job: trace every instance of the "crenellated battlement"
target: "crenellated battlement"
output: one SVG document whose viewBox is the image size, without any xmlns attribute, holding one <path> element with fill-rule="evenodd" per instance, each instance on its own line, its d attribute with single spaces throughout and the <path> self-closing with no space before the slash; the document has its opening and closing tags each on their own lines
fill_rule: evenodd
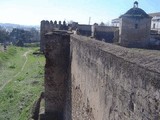
<svg viewBox="0 0 160 120">
<path fill-rule="evenodd" d="M 55 30 L 67 30 L 67 26 L 68 26 L 65 21 L 63 21 L 63 25 L 61 21 L 60 21 L 57 23 L 56 19 L 53 23 L 52 19 L 51 21 L 46 20 L 42 20 L 41 23 L 41 31 L 44 31 L 49 32 Z"/>
<path fill-rule="evenodd" d="M 114 41 L 115 37 L 114 34 L 115 36 L 115 30 L 116 32 L 118 28 L 117 27 L 105 26 L 93 25 L 79 24 L 76 22 L 74 22 L 70 24 L 66 24 L 66 23 L 64 20 L 63 23 L 60 21 L 57 22 L 55 19 L 54 23 L 51 19 L 51 21 L 46 20 L 42 20 L 41 23 L 41 28 L 40 33 L 41 31 L 41 38 L 40 49 L 43 53 L 44 52 L 45 44 L 44 37 L 46 33 L 51 32 L 55 30 L 69 30 L 76 34 L 89 37 L 93 37 L 100 41 L 102 41 L 112 43 Z"/>
<path fill-rule="evenodd" d="M 63 23 L 61 21 L 57 22 L 55 19 L 54 23 L 51 19 L 51 21 L 46 20 L 42 20 L 41 23 L 40 28 L 41 36 L 40 37 L 41 41 L 40 45 L 40 49 L 43 53 L 45 45 L 44 36 L 46 33 L 51 32 L 55 30 L 68 30 L 68 26 L 64 20 Z"/>
</svg>

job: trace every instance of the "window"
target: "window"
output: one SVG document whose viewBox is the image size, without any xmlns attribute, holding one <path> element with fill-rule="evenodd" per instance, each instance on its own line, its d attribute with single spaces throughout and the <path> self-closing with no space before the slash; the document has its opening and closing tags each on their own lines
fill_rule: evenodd
<svg viewBox="0 0 160 120">
<path fill-rule="evenodd" d="M 135 29 L 138 29 L 138 24 L 135 24 Z"/>
<path fill-rule="evenodd" d="M 153 29 L 155 29 L 155 22 L 153 25 Z"/>
</svg>

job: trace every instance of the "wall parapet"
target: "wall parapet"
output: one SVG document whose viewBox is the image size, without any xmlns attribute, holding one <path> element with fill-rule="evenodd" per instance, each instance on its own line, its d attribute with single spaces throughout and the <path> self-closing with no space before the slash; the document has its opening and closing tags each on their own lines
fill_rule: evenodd
<svg viewBox="0 0 160 120">
<path fill-rule="evenodd" d="M 160 55 L 159 51 L 154 51 L 138 49 L 130 49 L 111 44 L 105 43 L 81 36 L 73 35 L 71 37 L 71 46 L 72 56 L 71 69 L 72 91 L 73 95 L 71 100 L 76 103 L 74 96 L 78 94 L 82 94 L 81 106 L 83 109 L 82 105 L 85 104 L 87 108 L 91 111 L 92 115 L 90 114 L 86 117 L 90 117 L 94 120 L 99 120 L 122 119 L 124 120 L 133 119 L 137 120 L 142 119 L 160 119 L 160 115 L 158 111 L 160 110 L 159 106 L 160 100 L 160 69 L 159 65 L 160 59 Z M 74 108 L 73 112 L 77 117 L 76 111 L 78 110 L 82 116 L 84 111 Z M 75 120 L 79 118 L 74 117 Z M 76 89 L 77 87 L 81 92 Z"/>
<path fill-rule="evenodd" d="M 77 40 L 83 42 L 81 43 L 87 44 L 96 48 L 103 50 L 105 52 L 109 53 L 118 57 L 125 60 L 126 61 L 130 62 L 130 63 L 138 65 L 140 67 L 142 67 L 149 70 L 149 71 L 153 71 L 159 73 L 160 73 L 160 67 L 158 65 L 160 61 L 160 52 L 157 50 L 138 49 L 132 49 L 119 46 L 114 44 L 106 43 L 99 41 L 98 41 L 95 39 L 88 37 L 76 35 L 71 35 L 71 39 Z"/>
<path fill-rule="evenodd" d="M 44 52 L 46 40 L 45 42 L 45 34 L 49 32 L 53 32 L 55 30 L 68 30 L 68 26 L 67 26 L 65 21 L 63 21 L 63 25 L 61 21 L 60 20 L 57 24 L 57 21 L 52 22 L 54 21 L 50 20 L 52 21 L 45 20 L 43 20 L 41 21 L 40 30 L 40 48 L 41 52 Z"/>
</svg>

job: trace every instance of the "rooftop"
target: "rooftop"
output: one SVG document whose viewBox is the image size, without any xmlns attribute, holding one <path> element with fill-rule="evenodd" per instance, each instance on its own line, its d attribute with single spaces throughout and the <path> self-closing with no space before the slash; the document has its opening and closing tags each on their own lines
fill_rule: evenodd
<svg viewBox="0 0 160 120">
<path fill-rule="evenodd" d="M 123 17 L 131 17 L 144 18 L 148 18 L 152 17 L 148 15 L 145 11 L 140 8 L 138 8 L 138 2 L 136 2 L 138 1 L 134 2 L 134 4 L 133 8 L 132 8 L 129 10 L 124 14 L 120 16 L 120 18 Z"/>
<path fill-rule="evenodd" d="M 160 12 L 155 12 L 157 13 L 150 13 L 148 14 L 152 17 L 160 17 Z"/>
</svg>

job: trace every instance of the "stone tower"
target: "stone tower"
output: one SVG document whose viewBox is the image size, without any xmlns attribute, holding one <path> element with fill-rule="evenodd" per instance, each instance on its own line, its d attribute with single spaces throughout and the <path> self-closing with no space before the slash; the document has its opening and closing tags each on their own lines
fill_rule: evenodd
<svg viewBox="0 0 160 120">
<path fill-rule="evenodd" d="M 63 21 L 63 25 L 62 25 L 60 20 L 58 25 L 57 22 L 58 21 L 54 21 L 53 23 L 52 19 L 49 23 L 49 21 L 42 20 L 41 22 L 40 29 L 40 51 L 43 52 L 44 52 L 45 48 L 46 41 L 45 40 L 45 34 L 49 32 L 51 32 L 55 30 L 68 30 L 68 26 L 67 26 L 65 21 Z"/>
<path fill-rule="evenodd" d="M 119 44 L 126 47 L 132 47 L 143 48 L 147 47 L 150 39 L 150 33 L 151 21 L 151 17 L 143 10 L 139 8 L 138 7 L 138 1 L 134 2 L 134 6 L 124 14 L 121 16 L 120 17 L 119 35 Z"/>
</svg>

